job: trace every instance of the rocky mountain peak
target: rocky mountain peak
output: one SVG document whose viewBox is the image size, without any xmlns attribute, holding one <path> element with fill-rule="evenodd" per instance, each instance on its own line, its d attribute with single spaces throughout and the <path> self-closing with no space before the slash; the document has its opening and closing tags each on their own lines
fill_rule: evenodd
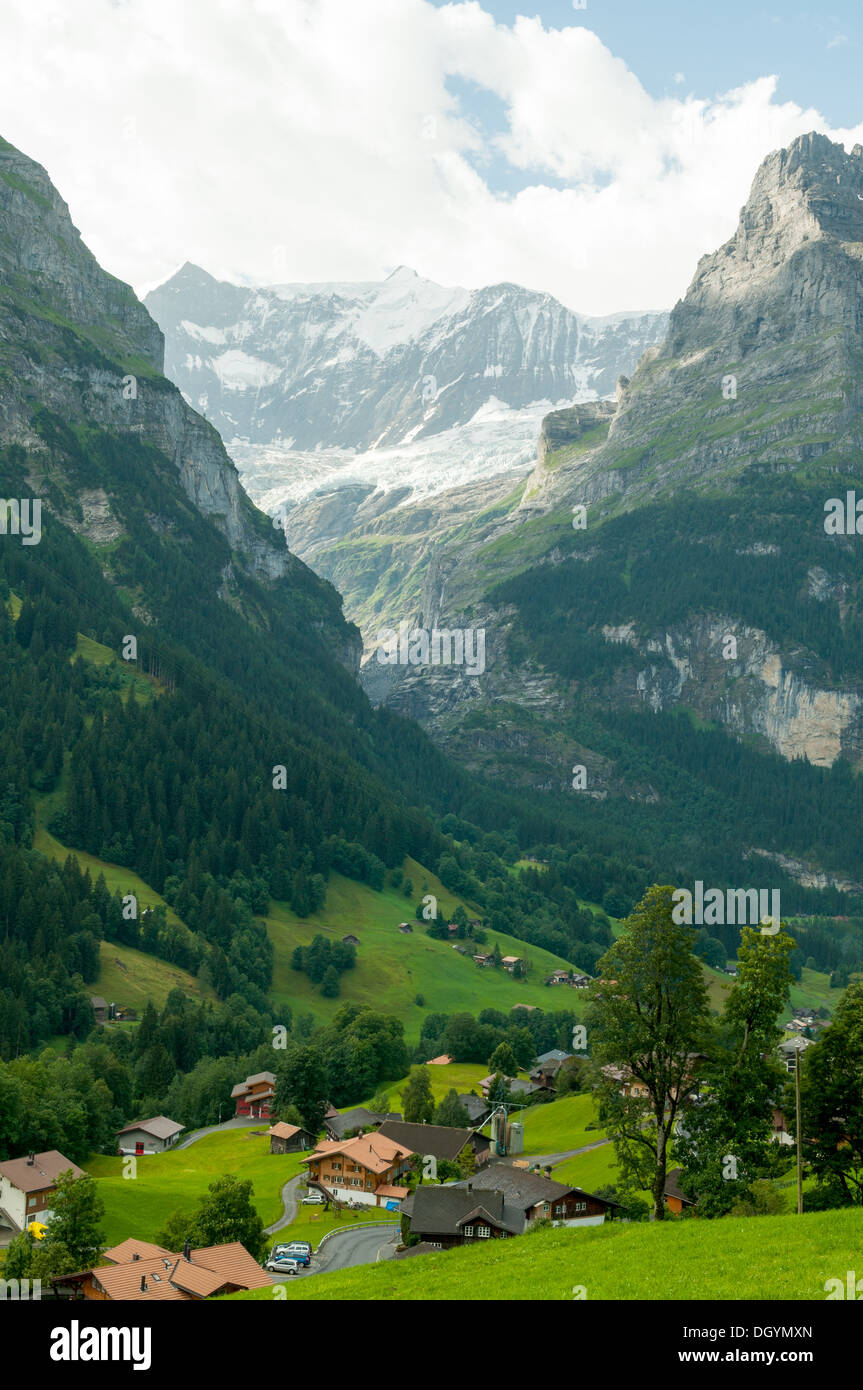
<svg viewBox="0 0 863 1390">
<path fill-rule="evenodd" d="M 73 327 L 89 335 L 93 325 L 101 320 L 100 346 L 121 358 L 138 357 L 159 373 L 163 368 L 164 340 L 161 332 L 129 286 L 105 272 L 84 244 L 65 203 L 42 166 L 0 138 L 0 274 L 4 299 L 25 308 L 34 296 L 47 304 Z"/>
</svg>

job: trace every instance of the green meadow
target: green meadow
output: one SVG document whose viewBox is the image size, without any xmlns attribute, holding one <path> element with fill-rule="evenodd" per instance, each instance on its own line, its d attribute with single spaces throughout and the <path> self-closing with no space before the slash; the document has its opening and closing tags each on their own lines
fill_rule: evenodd
<svg viewBox="0 0 863 1390">
<path fill-rule="evenodd" d="M 656 1223 L 613 1223 L 590 1228 L 540 1229 L 512 1240 L 498 1240 L 402 1260 L 391 1260 L 288 1283 L 285 1296 L 288 1301 L 564 1301 L 577 1303 L 569 1319 L 577 1319 L 580 1301 L 619 1300 L 824 1300 L 826 1280 L 844 1277 L 863 1241 L 863 1210 L 858 1208 L 822 1213 L 700 1221 L 687 1219 Z M 238 1301 L 273 1300 L 272 1288 L 229 1296 Z M 586 1335 L 590 1325 L 586 1310 Z"/>
<path fill-rule="evenodd" d="M 435 876 L 409 857 L 404 864 L 404 872 L 414 885 L 414 897 L 408 901 L 400 889 L 387 885 L 381 892 L 331 872 L 325 906 L 311 917 L 300 919 L 284 904 L 271 903 L 266 925 L 275 950 L 273 1002 L 288 1004 L 295 1014 L 310 1012 L 320 1021 L 329 1021 L 345 1000 L 362 1003 L 402 1019 L 408 1039 L 417 1039 L 425 1012 L 478 1012 L 485 1006 L 507 1011 L 520 1002 L 545 1010 L 579 1006 L 574 990 L 567 993 L 566 1002 L 543 982 L 553 970 L 569 964 L 557 956 L 502 933 L 488 931 L 486 944 L 476 949 L 490 953 L 496 940 L 503 955 L 525 956 L 533 965 L 526 980 L 515 980 L 504 971 L 477 967 L 469 954 L 460 955 L 449 942 L 427 937 L 424 923 L 414 919 L 415 905 L 427 891 L 437 897 L 439 913 L 448 918 L 462 900 L 447 891 Z M 325 999 L 306 976 L 291 969 L 291 956 L 296 945 L 308 945 L 317 933 L 337 939 L 350 932 L 359 938 L 356 969 L 341 975 L 341 995 L 335 999 Z M 481 911 L 468 901 L 463 902 L 469 916 L 481 916 Z M 398 925 L 404 920 L 414 928 L 410 935 L 399 934 Z M 470 953 L 470 941 L 459 942 Z M 421 1006 L 415 1002 L 418 994 L 425 1000 Z"/>
<path fill-rule="evenodd" d="M 118 1156 L 92 1155 L 84 1165 L 87 1172 L 98 1180 L 98 1189 L 105 1206 L 103 1225 L 109 1245 L 130 1237 L 153 1241 L 174 1211 L 191 1212 L 214 1180 L 229 1172 L 254 1183 L 254 1204 L 265 1225 L 273 1224 L 282 1213 L 281 1189 L 286 1182 L 300 1171 L 299 1154 L 279 1155 L 269 1153 L 268 1122 L 262 1122 L 260 1132 L 234 1128 L 209 1135 L 187 1149 L 176 1148 L 165 1153 L 138 1157 L 135 1167 L 136 1177 L 124 1178 L 123 1171 L 129 1160 Z"/>
</svg>

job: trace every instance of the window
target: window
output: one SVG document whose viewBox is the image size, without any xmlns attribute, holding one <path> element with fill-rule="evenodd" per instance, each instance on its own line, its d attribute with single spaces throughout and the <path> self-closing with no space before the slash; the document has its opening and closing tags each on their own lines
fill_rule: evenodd
<svg viewBox="0 0 863 1390">
<path fill-rule="evenodd" d="M 479 1238 L 489 1238 L 491 1235 L 491 1228 L 486 1225 L 479 1225 L 477 1228 L 477 1234 Z"/>
<path fill-rule="evenodd" d="M 575 1204 L 575 1211 L 585 1211 L 587 1206 L 586 1202 L 579 1202 Z"/>
<path fill-rule="evenodd" d="M 468 1225 L 464 1227 L 464 1234 L 466 1238 L 472 1238 L 474 1234 L 474 1225 Z"/>
<path fill-rule="evenodd" d="M 543 1212 L 547 1214 L 550 1210 L 550 1204 L 547 1202 L 543 1204 Z"/>
<path fill-rule="evenodd" d="M 566 1208 L 565 1204 L 561 1203 L 554 1207 L 554 1215 L 557 1216 L 565 1215 Z"/>
<path fill-rule="evenodd" d="M 30 1197 L 28 1200 L 28 1207 L 32 1208 L 36 1208 L 37 1201 L 36 1197 Z"/>
<path fill-rule="evenodd" d="M 333 1171 L 341 1171 L 341 1163 L 339 1162 L 333 1161 L 331 1165 Z"/>
</svg>

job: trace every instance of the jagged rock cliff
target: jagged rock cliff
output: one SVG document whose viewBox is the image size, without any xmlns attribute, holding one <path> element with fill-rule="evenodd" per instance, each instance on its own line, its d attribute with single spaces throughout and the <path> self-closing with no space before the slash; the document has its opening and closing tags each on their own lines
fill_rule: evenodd
<svg viewBox="0 0 863 1390">
<path fill-rule="evenodd" d="M 5 142 L 0 142 L 0 444 L 25 448 L 34 482 L 47 455 L 44 423 L 47 415 L 62 423 L 137 437 L 161 451 L 172 462 L 186 496 L 225 536 L 239 564 L 260 579 L 272 580 L 290 573 L 300 564 L 285 548 L 283 538 L 251 504 L 215 429 L 199 416 L 162 375 L 163 338 L 159 328 L 129 287 L 104 271 L 81 240 L 65 204 L 42 167 Z M 124 528 L 112 511 L 110 497 L 104 496 L 89 499 L 90 521 L 102 536 L 116 538 Z"/>
<path fill-rule="evenodd" d="M 605 442 L 551 473 L 542 458 L 526 489 L 523 506 L 548 511 L 565 498 L 596 505 L 613 496 L 613 505 L 630 507 L 685 483 L 731 487 L 744 469 L 756 464 L 781 474 L 817 462 L 826 470 L 855 462 L 863 440 L 863 390 L 859 370 L 863 328 L 859 307 L 863 293 L 863 146 L 849 152 L 814 132 L 769 155 L 758 171 L 734 236 L 715 252 L 702 258 L 685 298 L 674 307 L 664 343 L 648 350 L 621 396 Z"/>
</svg>

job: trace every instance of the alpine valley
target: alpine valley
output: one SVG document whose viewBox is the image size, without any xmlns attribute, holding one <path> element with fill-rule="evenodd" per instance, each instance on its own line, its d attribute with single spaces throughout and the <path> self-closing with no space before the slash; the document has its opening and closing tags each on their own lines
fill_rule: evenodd
<svg viewBox="0 0 863 1390">
<path fill-rule="evenodd" d="M 0 142 L 0 491 L 18 507 L 42 502 L 40 544 L 5 529 L 0 546 L 0 1061 L 93 1029 L 92 992 L 141 1004 L 141 1028 L 78 1048 L 89 1081 L 49 1055 L 33 1108 L 18 1077 L 10 1153 L 45 1143 L 45 1107 L 65 1116 L 57 1140 L 73 1158 L 111 1146 L 112 1126 L 157 1108 L 188 1125 L 213 1123 L 229 1080 L 268 1067 L 273 1027 L 292 1027 L 292 1047 L 313 1038 L 331 1102 L 352 1106 L 442 1051 L 474 1064 L 521 1031 L 532 1056 L 567 1043 L 583 1002 L 556 1003 L 552 972 L 591 971 L 650 883 L 749 884 L 782 892 L 783 916 L 795 915 L 797 1002 L 821 1002 L 863 964 L 862 889 L 863 636 L 858 537 L 824 531 L 825 504 L 859 485 L 863 351 L 863 155 L 810 135 L 764 161 L 733 240 L 700 263 L 687 297 L 670 313 L 590 321 L 526 289 L 445 290 L 401 269 L 381 285 L 235 288 L 188 265 L 148 299 L 155 317 L 87 251 L 46 171 L 11 145 Z M 485 631 L 484 670 L 384 665 L 376 658 L 377 629 L 400 625 Z M 453 915 L 520 969 L 480 971 L 446 926 Z M 715 984 L 740 942 L 731 923 L 696 943 Z M 78 1082 L 112 1091 L 75 1143 L 70 1109 Z M 248 497 L 224 437 L 257 499 L 283 511 L 285 536 Z M 398 933 L 434 897 L 440 927 Z"/>
</svg>

